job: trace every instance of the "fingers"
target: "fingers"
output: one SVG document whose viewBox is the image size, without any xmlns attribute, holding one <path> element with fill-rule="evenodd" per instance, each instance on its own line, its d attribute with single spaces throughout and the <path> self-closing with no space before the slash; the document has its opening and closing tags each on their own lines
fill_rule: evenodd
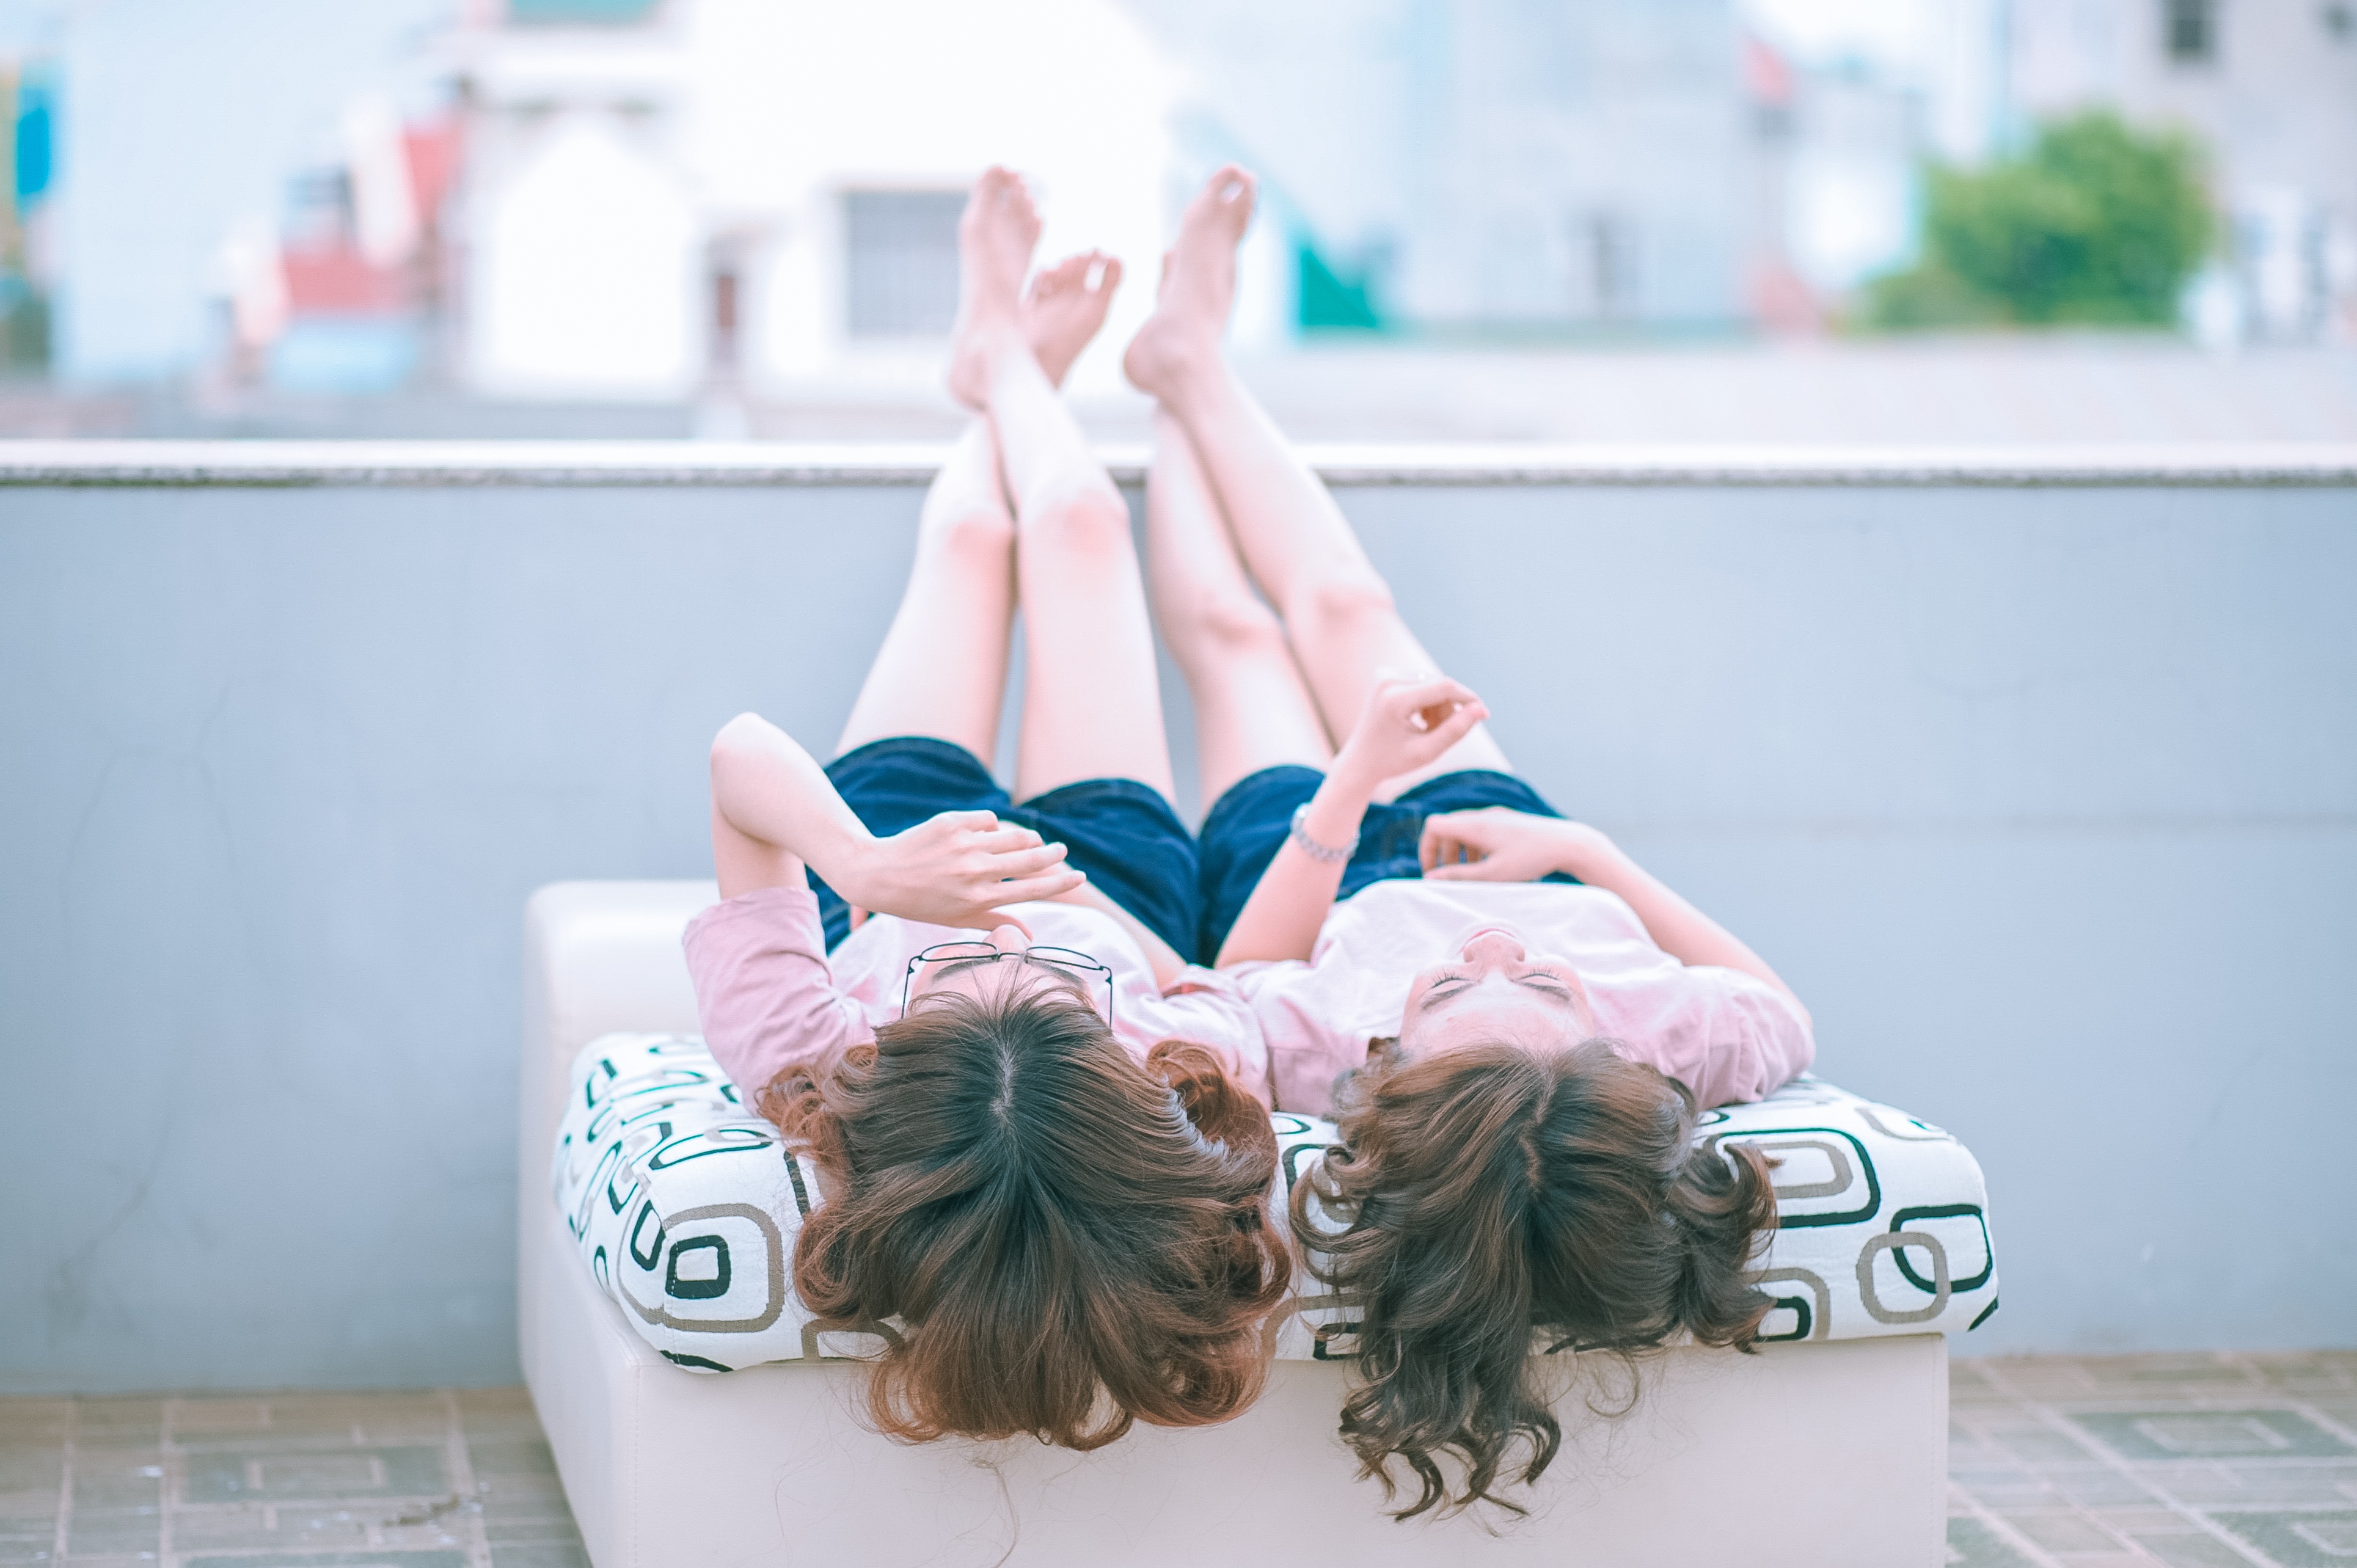
<svg viewBox="0 0 2357 1568">
<path fill-rule="evenodd" d="M 1436 754 L 1460 740 L 1477 725 L 1488 716 L 1487 708 L 1477 700 L 1458 706 L 1436 724 L 1430 725 L 1430 737 Z M 1428 716 L 1433 710 L 1426 709 Z"/>
<path fill-rule="evenodd" d="M 946 829 L 975 831 L 987 831 L 997 827 L 998 820 L 995 812 L 986 810 L 953 811 L 942 811 L 930 819 L 925 825 Z"/>
<path fill-rule="evenodd" d="M 1009 880 L 1040 875 L 1052 869 L 1065 860 L 1068 851 L 1066 844 L 1059 843 L 994 855 L 987 867 L 987 874 L 997 878 Z"/>
<path fill-rule="evenodd" d="M 1392 695 L 1405 705 L 1420 708 L 1445 703 L 1468 703 L 1480 702 L 1477 693 L 1460 682 L 1446 677 L 1437 678 L 1395 688 Z"/>
<path fill-rule="evenodd" d="M 1428 875 L 1437 866 L 1464 859 L 1467 848 L 1465 843 L 1447 828 L 1445 817 L 1427 818 L 1419 840 L 1418 851 L 1421 866 Z"/>
<path fill-rule="evenodd" d="M 1419 840 L 1419 861 L 1427 874 L 1437 866 L 1461 862 L 1478 862 L 1491 852 L 1495 821 L 1487 808 L 1437 814 L 1426 817 Z"/>
<path fill-rule="evenodd" d="M 1061 867 L 1040 875 L 1002 883 L 992 890 L 992 897 L 1007 904 L 1056 897 L 1081 886 L 1086 879 L 1079 871 L 1069 867 Z M 1000 907 L 995 919 L 1022 926 L 1022 922 Z"/>
<path fill-rule="evenodd" d="M 983 832 L 976 842 L 976 847 L 989 853 L 997 854 L 1037 847 L 1043 842 L 1039 834 L 1031 829 L 1015 824 L 1005 824 Z"/>
<path fill-rule="evenodd" d="M 1454 715 L 1480 705 L 1478 695 L 1463 684 L 1445 677 L 1395 687 L 1384 692 L 1380 699 L 1385 709 L 1413 730 L 1426 733 L 1435 731 Z"/>
<path fill-rule="evenodd" d="M 1490 861 L 1474 861 L 1468 863 L 1443 864 L 1428 869 L 1424 874 L 1426 880 L 1451 881 L 1507 880 L 1505 873 Z"/>
</svg>

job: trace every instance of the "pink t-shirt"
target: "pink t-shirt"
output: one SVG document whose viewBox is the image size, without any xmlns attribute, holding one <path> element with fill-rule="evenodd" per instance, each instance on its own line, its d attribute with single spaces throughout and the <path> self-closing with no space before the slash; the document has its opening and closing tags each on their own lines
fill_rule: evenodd
<svg viewBox="0 0 2357 1568">
<path fill-rule="evenodd" d="M 683 938 L 706 1044 L 717 1063 L 748 1096 L 791 1068 L 822 1071 L 849 1047 L 872 1040 L 877 1026 L 899 1017 L 908 962 L 927 946 L 983 935 L 883 916 L 871 917 L 829 956 L 814 894 L 803 888 L 758 889 L 705 909 L 690 922 Z M 1237 1084 L 1266 1098 L 1267 1058 L 1257 1022 L 1235 979 L 1190 965 L 1166 995 L 1157 985 L 1145 952 L 1120 925 L 1100 911 L 1067 904 L 1033 902 L 1010 907 L 1039 945 L 1071 948 L 1111 967 L 1115 1036 L 1140 1060 L 1159 1041 L 1176 1036 L 1219 1052 Z"/>
<path fill-rule="evenodd" d="M 1783 993 L 1750 976 L 1717 966 L 1686 966 L 1654 944 L 1631 906 L 1612 892 L 1586 886 L 1394 880 L 1377 882 L 1329 911 L 1308 961 L 1260 961 L 1232 966 L 1260 1018 L 1279 1110 L 1329 1115 L 1336 1075 L 1364 1063 L 1370 1039 L 1397 1035 L 1410 985 L 1420 971 L 1457 957 L 1464 939 L 1482 925 L 1512 929 L 1531 953 L 1564 960 L 1586 985 L 1599 1035 L 1616 1041 L 1624 1056 L 1684 1082 L 1703 1107 L 1760 1099 L 1808 1067 L 1814 1054 L 1806 1014 Z"/>
</svg>

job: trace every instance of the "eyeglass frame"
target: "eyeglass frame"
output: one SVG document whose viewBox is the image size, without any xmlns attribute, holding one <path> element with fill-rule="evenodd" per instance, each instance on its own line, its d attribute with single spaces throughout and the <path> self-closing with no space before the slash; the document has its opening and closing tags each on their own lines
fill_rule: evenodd
<svg viewBox="0 0 2357 1568">
<path fill-rule="evenodd" d="M 1039 943 L 1017 950 L 999 950 L 985 940 L 969 939 L 935 944 L 912 955 L 905 970 L 901 1017 L 907 1016 L 914 973 L 925 962 L 971 961 L 987 963 L 1012 958 L 1050 969 L 1102 974 L 1107 983 L 1106 1020 L 1109 1027 L 1114 1022 L 1114 972 L 1107 964 L 1076 950 Z M 1068 959 L 1033 958 L 1034 953 L 1067 955 Z M 981 950 L 949 955 L 944 949 Z"/>
</svg>

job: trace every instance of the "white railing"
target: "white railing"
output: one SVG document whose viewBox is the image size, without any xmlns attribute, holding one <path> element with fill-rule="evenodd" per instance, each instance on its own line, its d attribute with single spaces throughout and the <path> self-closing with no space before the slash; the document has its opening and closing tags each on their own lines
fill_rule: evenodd
<svg viewBox="0 0 2357 1568">
<path fill-rule="evenodd" d="M 1329 483 L 1350 486 L 2057 487 L 2357 487 L 2357 444 L 1991 446 L 1307 446 L 1305 455 Z M 862 486 L 924 484 L 946 450 L 935 445 L 839 445 L 621 441 L 479 442 L 113 441 L 0 441 L 0 486 L 268 487 L 331 486 Z M 1140 446 L 1106 446 L 1103 454 L 1115 479 L 1141 483 L 1148 453 Z"/>
</svg>

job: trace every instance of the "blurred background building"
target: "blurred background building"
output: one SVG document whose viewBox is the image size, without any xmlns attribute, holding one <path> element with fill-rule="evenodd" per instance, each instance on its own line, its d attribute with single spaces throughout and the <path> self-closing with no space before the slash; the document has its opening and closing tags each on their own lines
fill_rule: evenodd
<svg viewBox="0 0 2357 1568">
<path fill-rule="evenodd" d="M 1117 379 L 1118 341 L 1146 306 L 1163 235 L 1191 185 L 1229 157 L 1263 173 L 1265 206 L 1248 247 L 1236 333 L 1280 413 L 1322 435 L 1780 437 L 1825 429 L 2003 438 L 2009 383 L 2212 387 L 2222 435 L 2357 430 L 2347 345 L 2357 334 L 2357 15 L 2349 0 L 1042 0 L 983 7 L 940 0 L 221 0 L 198 10 L 158 0 L 0 0 L 0 113 L 12 176 L 0 221 L 0 429 L 28 433 L 931 435 L 954 416 L 933 384 L 954 297 L 954 221 L 963 186 L 989 161 L 1021 167 L 1042 194 L 1048 255 L 1092 243 L 1122 256 L 1133 280 L 1073 387 L 1108 429 L 1138 423 Z M 2289 423 L 2251 424 L 2250 377 L 2274 376 Z M 1891 413 L 1893 377 L 1921 383 L 1914 423 Z M 2224 372 L 2193 349 L 2280 351 Z"/>
</svg>

